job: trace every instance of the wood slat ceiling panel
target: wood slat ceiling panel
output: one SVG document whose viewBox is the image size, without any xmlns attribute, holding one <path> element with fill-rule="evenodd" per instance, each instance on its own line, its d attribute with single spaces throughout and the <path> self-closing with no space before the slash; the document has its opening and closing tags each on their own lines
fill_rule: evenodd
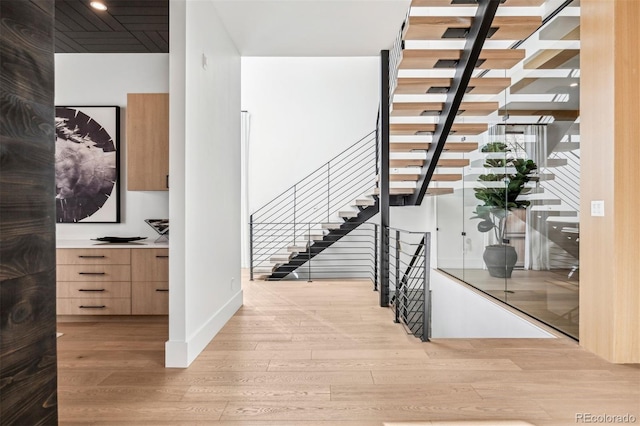
<svg viewBox="0 0 640 426">
<path fill-rule="evenodd" d="M 150 50 L 152 51 L 157 49 L 161 49 L 165 46 L 159 45 L 153 42 L 153 41 L 145 32 L 141 31 L 136 31 L 132 33 L 136 38 L 136 39 Z"/>
<path fill-rule="evenodd" d="M 77 2 L 67 2 L 66 4 L 74 9 L 81 17 L 85 19 L 93 25 L 100 31 L 109 31 L 113 29 L 104 21 L 100 17 L 100 15 L 93 13 L 92 9 L 88 8 L 85 4 Z"/>
<path fill-rule="evenodd" d="M 169 0 L 107 0 L 108 11 L 99 11 L 89 7 L 89 0 L 55 0 L 56 10 L 56 52 L 75 53 L 137 53 L 141 52 L 156 53 L 168 53 L 169 45 Z"/>
</svg>

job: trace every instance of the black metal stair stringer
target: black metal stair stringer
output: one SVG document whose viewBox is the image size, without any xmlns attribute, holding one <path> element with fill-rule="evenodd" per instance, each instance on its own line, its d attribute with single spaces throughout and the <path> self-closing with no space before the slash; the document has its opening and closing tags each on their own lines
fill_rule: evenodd
<svg viewBox="0 0 640 426">
<path fill-rule="evenodd" d="M 456 73 L 448 93 L 447 98 L 429 148 L 427 152 L 426 165 L 422 169 L 414 194 L 407 196 L 405 205 L 420 205 L 426 193 L 447 139 L 459 110 L 460 105 L 465 94 L 485 41 L 490 31 L 498 6 L 506 0 L 478 0 L 478 8 L 463 51 L 456 68 Z"/>
<path fill-rule="evenodd" d="M 301 252 L 292 257 L 288 262 L 277 266 L 267 280 L 281 280 L 302 266 L 329 247 L 370 219 L 379 212 L 379 201 L 376 196 L 375 204 L 360 210 L 357 216 L 344 221 L 339 228 L 330 230 L 321 240 L 316 240 L 309 246 L 305 252 Z"/>
</svg>

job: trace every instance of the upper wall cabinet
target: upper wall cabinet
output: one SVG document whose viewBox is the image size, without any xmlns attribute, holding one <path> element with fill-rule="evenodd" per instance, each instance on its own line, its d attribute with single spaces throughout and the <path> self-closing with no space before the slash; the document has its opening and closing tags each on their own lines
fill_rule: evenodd
<svg viewBox="0 0 640 426">
<path fill-rule="evenodd" d="M 127 187 L 129 191 L 168 191 L 169 159 L 169 95 L 165 93 L 145 93 L 143 94 L 127 94 L 127 101 L 126 139 L 127 151 L 127 174 L 128 178 Z"/>
</svg>

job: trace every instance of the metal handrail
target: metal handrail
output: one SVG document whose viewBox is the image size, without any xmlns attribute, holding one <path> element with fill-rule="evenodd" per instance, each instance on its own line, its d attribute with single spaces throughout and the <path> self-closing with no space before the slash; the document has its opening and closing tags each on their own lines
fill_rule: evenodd
<svg viewBox="0 0 640 426">
<path fill-rule="evenodd" d="M 431 320 L 430 261 L 430 233 L 410 231 L 387 227 L 390 237 L 389 257 L 390 269 L 388 285 L 394 289 L 394 294 L 390 303 L 395 315 L 395 321 L 403 324 L 408 331 L 424 341 L 430 340 Z M 421 237 L 419 241 L 407 241 L 407 237 Z M 415 248 L 415 250 L 405 250 L 405 248 Z"/>
<path fill-rule="evenodd" d="M 342 156 L 350 150 L 361 143 L 374 134 L 375 134 L 375 130 L 369 133 L 352 145 L 333 157 L 327 162 L 313 171 L 309 173 L 306 177 L 302 179 L 297 183 L 288 188 L 278 195 L 276 196 L 269 202 L 252 213 L 252 215 L 255 215 L 268 206 L 274 201 L 293 189 L 302 182 L 306 180 L 310 176 L 319 171 L 320 171 L 330 163 L 335 160 Z"/>
<path fill-rule="evenodd" d="M 308 226 L 320 227 L 322 223 L 349 222 L 349 231 L 358 225 L 352 220 L 346 220 L 338 214 L 344 209 L 351 209 L 349 202 L 370 194 L 374 203 L 374 208 L 357 207 L 359 218 L 370 218 L 377 207 L 376 197 L 370 192 L 377 186 L 377 162 L 378 156 L 377 130 L 374 130 L 315 170 L 257 210 L 250 217 L 250 265 L 252 277 L 254 268 L 266 263 L 270 258 L 289 246 L 304 242 L 303 235 L 312 231 Z M 367 212 L 361 216 L 359 212 L 364 210 Z"/>
<path fill-rule="evenodd" d="M 379 225 L 371 222 L 361 222 L 352 230 L 348 234 L 349 238 L 340 238 L 335 241 L 315 240 L 307 234 L 305 244 L 300 247 L 300 251 L 284 256 L 292 260 L 296 260 L 298 265 L 286 270 L 284 275 L 298 279 L 327 278 L 343 277 L 347 274 L 357 278 L 370 278 L 374 285 L 374 289 L 378 287 L 378 273 L 377 275 Z M 270 259 L 273 255 L 272 248 L 282 249 L 284 243 L 289 241 L 293 227 L 310 231 L 317 226 L 320 222 L 299 222 L 280 221 L 276 222 L 255 222 L 251 224 L 252 242 L 252 274 L 254 267 L 271 266 Z M 274 237 L 274 229 L 279 230 L 279 237 Z M 330 251 L 323 251 L 330 247 Z M 321 252 L 322 256 L 316 257 Z"/>
</svg>

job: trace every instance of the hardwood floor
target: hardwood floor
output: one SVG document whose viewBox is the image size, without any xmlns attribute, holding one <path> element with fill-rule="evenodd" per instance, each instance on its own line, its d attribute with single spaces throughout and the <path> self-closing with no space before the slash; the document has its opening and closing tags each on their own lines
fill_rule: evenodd
<svg viewBox="0 0 640 426">
<path fill-rule="evenodd" d="M 378 307 L 378 296 L 367 281 L 271 282 L 244 282 L 245 304 L 188 370 L 163 368 L 163 349 L 167 334 L 166 320 L 150 319 L 138 321 L 99 323 L 59 323 L 58 331 L 65 334 L 58 339 L 59 409 L 61 425 L 168 425 L 197 424 L 273 426 L 314 425 L 336 426 L 422 424 L 478 424 L 452 421 L 482 421 L 484 425 L 546 425 L 576 425 L 576 413 L 633 415 L 640 423 L 640 367 L 636 365 L 612 365 L 587 352 L 568 339 L 449 339 L 424 343 L 406 334 L 401 326 L 393 323 L 390 310 Z"/>
</svg>

